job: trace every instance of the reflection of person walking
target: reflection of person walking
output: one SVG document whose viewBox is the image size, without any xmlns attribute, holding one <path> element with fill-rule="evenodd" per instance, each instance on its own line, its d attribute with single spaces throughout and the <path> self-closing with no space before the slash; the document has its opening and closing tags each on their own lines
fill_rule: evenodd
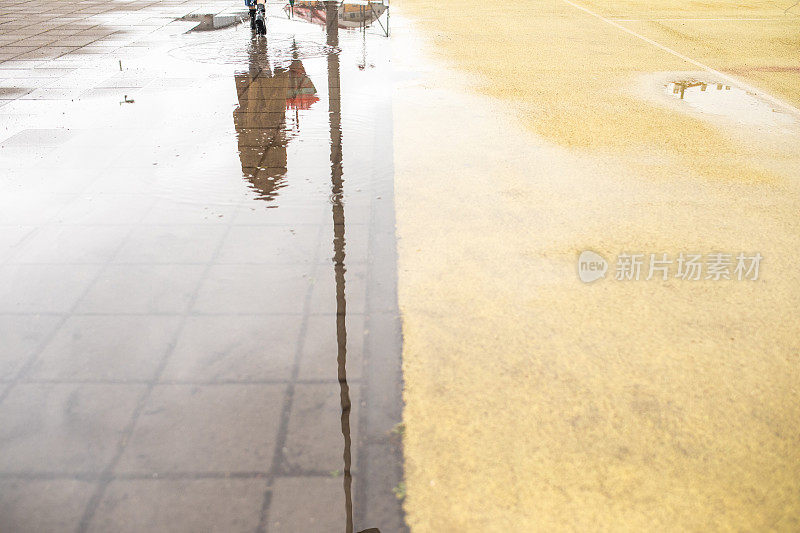
<svg viewBox="0 0 800 533">
<path fill-rule="evenodd" d="M 245 0 L 245 4 L 249 7 L 250 23 L 251 29 L 256 30 L 258 34 L 262 35 L 266 34 L 265 5 L 265 0 Z"/>
<path fill-rule="evenodd" d="M 249 182 L 258 199 L 268 202 L 274 202 L 280 190 L 287 185 L 287 148 L 290 138 L 287 122 L 287 110 L 306 110 L 319 100 L 316 89 L 299 59 L 295 59 L 288 65 L 281 61 L 270 69 L 266 39 L 253 39 L 249 51 L 249 67 L 247 71 L 234 73 L 239 106 L 233 112 L 234 127 L 237 134 L 242 173 Z M 299 118 L 296 114 L 295 127 L 299 127 Z"/>
</svg>

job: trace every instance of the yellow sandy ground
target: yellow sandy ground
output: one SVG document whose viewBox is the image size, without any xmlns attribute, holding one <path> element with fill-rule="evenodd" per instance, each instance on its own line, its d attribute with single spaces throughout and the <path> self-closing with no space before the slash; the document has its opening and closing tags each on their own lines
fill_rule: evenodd
<svg viewBox="0 0 800 533">
<path fill-rule="evenodd" d="M 780 127 L 749 125 L 696 112 L 664 94 L 662 80 L 712 75 L 561 0 L 518 4 L 485 0 L 401 1 L 392 7 L 425 36 L 418 42 L 399 16 L 394 18 L 398 69 L 407 71 L 395 94 L 395 157 L 400 267 L 400 302 L 404 323 L 407 519 L 414 532 L 647 530 L 800 530 L 800 121 Z M 800 17 L 785 15 L 779 3 L 690 2 L 629 0 L 579 4 L 709 67 L 734 75 L 796 106 L 800 106 Z M 613 261 L 620 252 L 759 252 L 765 257 L 759 281 L 601 281 L 585 286 L 576 275 L 576 258 L 582 249 L 593 249 Z M 435 69 L 417 61 L 413 47 L 434 58 Z M 761 20 L 654 20 L 650 19 L 756 18 Z"/>
</svg>

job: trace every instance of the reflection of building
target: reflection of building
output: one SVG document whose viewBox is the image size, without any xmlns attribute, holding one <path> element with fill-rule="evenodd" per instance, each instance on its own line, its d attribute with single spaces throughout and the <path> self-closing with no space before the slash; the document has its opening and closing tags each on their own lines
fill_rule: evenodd
<svg viewBox="0 0 800 533">
<path fill-rule="evenodd" d="M 249 72 L 234 74 L 239 105 L 233 114 L 235 128 L 237 133 L 239 153 L 243 174 L 252 184 L 262 200 L 272 200 L 283 186 L 287 169 L 287 152 L 286 109 L 307 109 L 318 100 L 315 88 L 299 59 L 294 59 L 288 67 L 270 67 L 265 40 L 261 39 L 254 43 L 250 51 Z"/>
<path fill-rule="evenodd" d="M 361 4 L 351 4 L 343 3 L 338 6 L 338 26 L 342 28 L 360 28 L 369 25 L 380 17 L 389 7 L 381 2 L 365 2 Z M 325 2 L 319 1 L 304 2 L 297 1 L 293 8 L 287 7 L 287 11 L 291 10 L 295 16 L 306 21 L 326 26 L 326 9 Z"/>
</svg>

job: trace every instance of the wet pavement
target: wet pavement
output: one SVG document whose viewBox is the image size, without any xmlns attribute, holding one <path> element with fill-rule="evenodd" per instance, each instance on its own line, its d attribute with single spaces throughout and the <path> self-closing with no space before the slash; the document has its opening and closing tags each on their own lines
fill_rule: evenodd
<svg viewBox="0 0 800 533">
<path fill-rule="evenodd" d="M 266 38 L 254 38 L 238 4 L 175 2 L 0 2 L 0 29 L 0 359 L 0 531 L 362 531 L 402 531 L 399 423 L 401 414 L 400 333 L 396 289 L 389 42 L 375 27 L 350 30 L 292 20 L 273 8 Z"/>
</svg>

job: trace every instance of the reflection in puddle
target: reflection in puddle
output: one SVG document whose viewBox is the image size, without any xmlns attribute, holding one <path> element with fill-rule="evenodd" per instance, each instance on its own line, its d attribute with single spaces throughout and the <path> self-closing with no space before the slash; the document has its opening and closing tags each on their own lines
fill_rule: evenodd
<svg viewBox="0 0 800 533">
<path fill-rule="evenodd" d="M 335 371 L 335 381 L 338 385 L 338 409 L 339 443 L 329 435 L 319 444 L 336 448 L 342 464 L 336 471 L 342 482 L 344 531 L 349 533 L 375 522 L 393 524 L 397 530 L 404 531 L 397 501 L 383 479 L 394 479 L 398 483 L 396 443 L 385 442 L 370 469 L 366 464 L 371 440 L 385 441 L 387 433 L 377 438 L 367 421 L 375 415 L 364 416 L 364 407 L 393 395 L 368 383 L 359 383 L 361 357 L 348 353 L 348 299 L 352 297 L 348 291 L 348 270 L 346 205 L 348 201 L 345 189 L 341 64 L 337 4 L 314 6 L 322 10 L 321 20 L 325 28 L 325 44 L 290 39 L 277 31 L 278 21 L 271 19 L 266 37 L 254 36 L 247 46 L 247 68 L 234 73 L 238 105 L 232 113 L 243 176 L 256 192 L 255 200 L 264 202 L 272 209 L 291 210 L 296 199 L 281 197 L 296 178 L 291 173 L 291 152 L 303 158 L 327 144 L 328 151 L 325 171 L 329 178 L 327 199 L 330 210 L 324 225 L 331 228 L 332 238 L 327 247 L 333 270 L 333 297 L 336 308 L 330 316 L 335 334 Z M 317 403 L 325 400 L 313 390 L 292 381 L 289 386 L 286 418 L 292 418 L 295 404 Z M 350 145 L 359 150 L 369 136 L 368 120 L 355 114 L 350 117 L 362 126 L 354 134 Z M 281 475 L 282 470 L 293 471 L 290 457 L 281 449 L 277 463 L 279 470 L 272 475 Z M 361 162 L 353 159 L 348 179 L 364 181 L 357 173 Z M 386 496 L 376 509 L 367 508 L 367 502 L 381 502 L 371 492 L 382 490 Z M 366 58 L 366 42 L 362 41 L 362 59 L 356 66 L 363 71 Z M 295 422 L 312 426 L 319 422 L 309 417 Z M 320 179 L 322 170 L 317 163 L 312 170 Z M 327 108 L 320 101 L 320 91 L 327 96 Z M 313 75 L 307 71 L 306 62 L 314 64 Z M 356 383 L 351 385 L 350 371 L 354 368 Z M 356 329 L 352 338 L 357 339 L 365 333 Z M 327 130 L 326 135 L 321 134 L 322 116 Z M 324 71 L 319 61 L 322 50 L 324 54 Z M 399 407 L 400 399 L 398 393 L 392 401 Z M 374 375 L 392 370 L 392 364 Z M 361 305 L 355 296 L 357 314 Z M 291 420 L 283 431 L 290 432 Z M 378 528 L 362 530 L 380 533 Z M 353 273 L 364 268 L 357 265 Z M 311 312 L 321 311 L 312 307 Z"/>
<path fill-rule="evenodd" d="M 339 48 L 339 28 L 342 22 L 336 19 L 337 4 L 329 1 L 326 5 L 326 45 L 331 48 L 327 58 L 328 113 L 330 149 L 331 209 L 333 229 L 333 253 L 332 260 L 334 268 L 336 308 L 337 378 L 340 388 L 341 430 L 344 441 L 343 452 L 343 488 L 345 495 L 345 532 L 354 531 L 353 484 L 353 443 L 351 427 L 352 401 L 348 380 L 347 351 L 346 230 L 343 155 L 342 108 L 340 63 Z M 361 509 L 359 521 L 364 522 L 366 516 L 374 515 L 385 521 L 384 512 L 375 513 Z M 360 479 L 360 501 L 362 507 L 367 496 L 365 478 Z M 380 533 L 379 528 L 368 528 L 362 532 Z M 398 530 L 404 529 L 400 523 L 394 523 Z M 373 473 L 380 476 L 385 467 Z M 378 395 L 384 395 L 389 391 L 380 391 Z M 365 443 L 363 438 L 361 443 L 362 453 Z M 364 18 L 363 27 L 368 23 Z M 340 15 L 343 8 L 338 7 Z M 394 401 L 399 403 L 399 396 Z M 391 458 L 383 457 L 383 461 Z"/>
<path fill-rule="evenodd" d="M 352 472 L 352 441 L 350 419 L 352 406 L 347 378 L 347 332 L 346 325 L 347 303 L 346 297 L 345 234 L 346 223 L 343 199 L 343 184 L 340 75 L 338 54 L 331 52 L 327 58 L 327 64 L 329 100 L 328 107 L 330 138 L 330 164 L 332 219 L 334 232 L 333 245 L 333 256 L 336 302 L 337 376 L 340 389 L 341 429 L 344 441 L 343 458 L 343 486 L 345 497 L 346 531 L 353 531 Z M 336 24 L 328 23 L 326 27 L 327 45 L 334 49 L 338 47 L 338 28 Z M 336 4 L 331 2 L 326 5 L 329 15 L 336 11 Z"/>
<path fill-rule="evenodd" d="M 240 35 L 234 38 L 227 38 L 216 40 L 200 40 L 171 50 L 169 54 L 174 57 L 204 63 L 237 65 L 246 64 L 253 56 Z M 298 35 L 274 28 L 277 24 L 277 20 L 270 18 L 274 31 L 270 31 L 265 38 L 269 49 L 269 59 L 273 62 L 290 61 L 294 59 L 306 59 L 326 57 L 332 50 L 325 44 L 307 40 L 300 41 Z M 292 47 L 295 42 L 301 46 Z"/>
<path fill-rule="evenodd" d="M 199 24 L 189 31 L 193 32 L 212 31 L 227 28 L 239 24 L 245 20 L 245 16 L 240 14 L 215 15 L 211 14 L 189 14 L 177 20 L 196 22 Z"/>
<path fill-rule="evenodd" d="M 319 99 L 313 83 L 307 75 L 301 60 L 294 58 L 288 66 L 270 66 L 266 39 L 260 38 L 252 41 L 249 46 L 249 71 L 235 74 L 236 89 L 239 105 L 233 114 L 243 175 L 249 180 L 261 199 L 272 200 L 278 189 L 283 188 L 287 165 L 287 145 L 291 133 L 287 131 L 286 110 L 306 110 Z M 296 124 L 299 128 L 299 113 L 296 117 Z M 297 46 L 294 42 L 293 49 L 297 52 Z"/>
<path fill-rule="evenodd" d="M 335 17 L 340 28 L 363 28 L 378 20 L 388 9 L 388 5 L 378 2 L 371 2 L 367 1 L 355 3 L 341 3 L 337 10 L 327 11 L 326 2 L 316 1 L 318 2 L 297 2 L 293 6 L 287 6 L 285 9 L 289 14 L 315 24 L 326 25 L 327 19 Z"/>
<path fill-rule="evenodd" d="M 665 85 L 665 91 L 671 97 L 683 101 L 695 111 L 729 118 L 739 123 L 750 125 L 789 125 L 797 122 L 792 116 L 776 109 L 769 103 L 763 100 L 753 93 L 729 84 L 695 79 L 688 79 L 671 82 Z"/>
</svg>

